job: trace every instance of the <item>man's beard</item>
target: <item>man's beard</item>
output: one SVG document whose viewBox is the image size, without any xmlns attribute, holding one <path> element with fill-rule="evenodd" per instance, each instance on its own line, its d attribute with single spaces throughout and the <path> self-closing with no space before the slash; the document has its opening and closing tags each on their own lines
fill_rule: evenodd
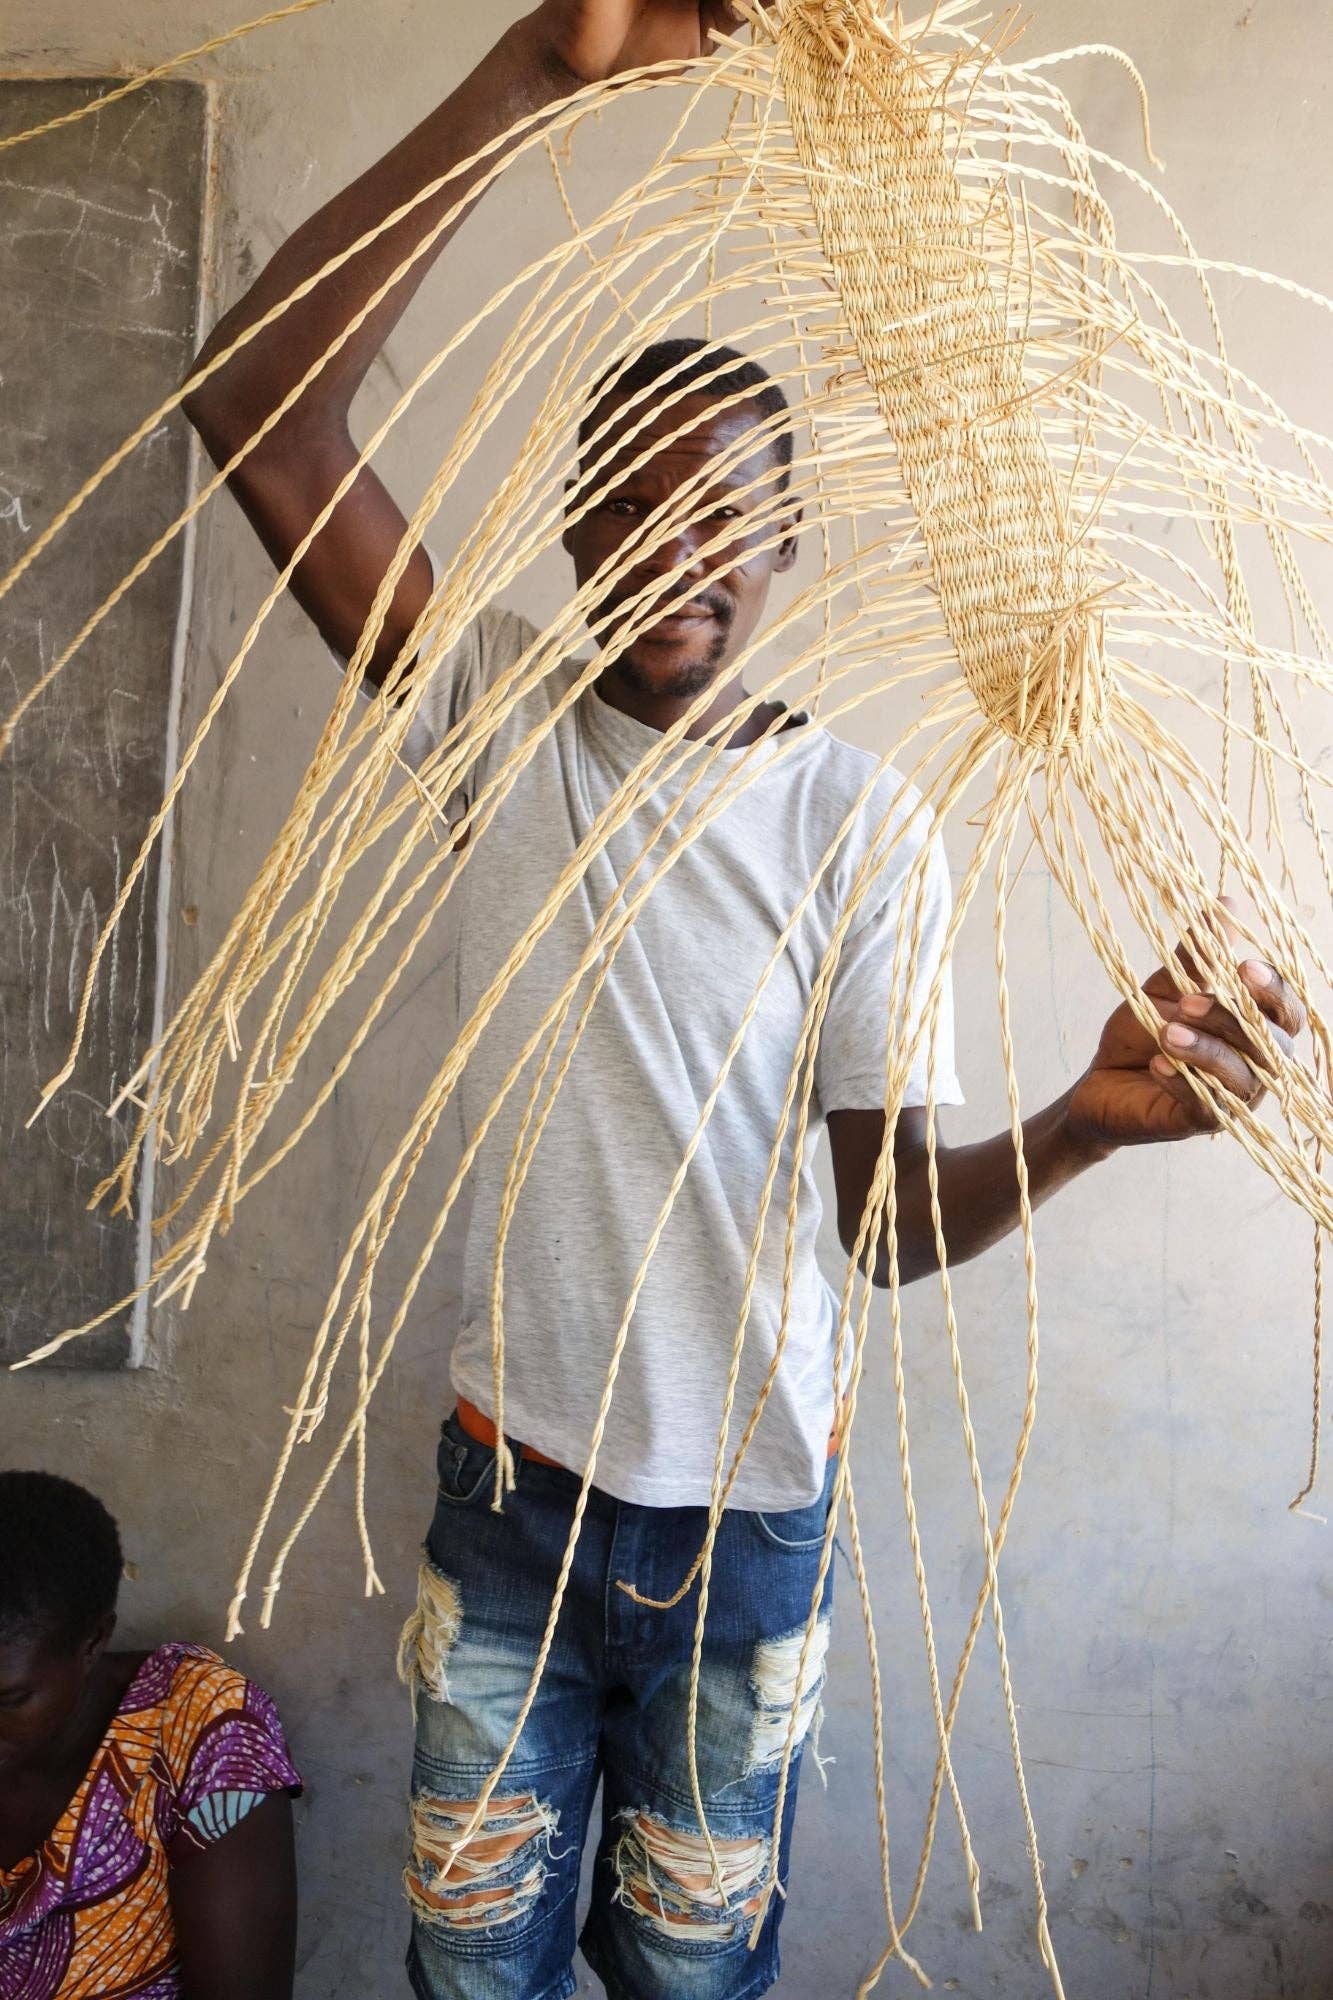
<svg viewBox="0 0 1333 2000">
<path fill-rule="evenodd" d="M 693 697 L 705 691 L 716 678 L 719 663 L 726 649 L 728 634 L 719 632 L 705 657 L 684 663 L 674 670 L 668 683 L 640 667 L 631 657 L 623 655 L 615 661 L 613 670 L 626 685 L 647 696 Z"/>
<path fill-rule="evenodd" d="M 733 607 L 724 601 L 713 601 L 708 606 L 717 622 L 714 634 L 704 653 L 679 665 L 665 683 L 660 674 L 654 676 L 625 652 L 612 659 L 613 669 L 625 685 L 647 696 L 691 697 L 702 693 L 713 681 L 730 642 Z"/>
</svg>

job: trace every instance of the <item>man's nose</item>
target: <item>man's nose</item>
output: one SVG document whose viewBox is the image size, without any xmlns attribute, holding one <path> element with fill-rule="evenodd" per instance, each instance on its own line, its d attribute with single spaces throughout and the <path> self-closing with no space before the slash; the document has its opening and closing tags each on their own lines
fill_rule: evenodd
<svg viewBox="0 0 1333 2000">
<path fill-rule="evenodd" d="M 638 567 L 645 576 L 703 577 L 717 566 L 716 551 L 710 560 L 699 553 L 708 538 L 703 524 L 682 526 L 645 554 Z"/>
</svg>

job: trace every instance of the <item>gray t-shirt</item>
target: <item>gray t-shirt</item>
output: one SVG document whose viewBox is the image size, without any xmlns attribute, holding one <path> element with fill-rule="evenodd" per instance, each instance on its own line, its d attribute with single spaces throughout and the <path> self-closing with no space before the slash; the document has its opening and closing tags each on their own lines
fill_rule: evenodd
<svg viewBox="0 0 1333 2000">
<path fill-rule="evenodd" d="M 465 1131 L 473 1136 L 527 1041 L 585 954 L 602 913 L 645 882 L 719 779 L 725 806 L 685 848 L 642 905 L 605 978 L 535 1150 L 513 1214 L 503 1260 L 505 1432 L 574 1469 L 585 1465 L 614 1343 L 647 1246 L 739 1023 L 796 909 L 874 768 L 874 759 L 806 719 L 749 749 L 723 751 L 700 781 L 709 745 L 684 745 L 684 766 L 660 779 L 577 881 L 478 1041 L 458 1086 Z M 635 1301 L 594 1480 L 615 1497 L 651 1506 L 707 1504 L 725 1388 L 764 1183 L 808 999 L 860 863 L 917 804 L 895 776 L 881 772 L 780 953 L 682 1182 Z M 731 1504 L 759 1510 L 810 1504 L 822 1485 L 832 1413 L 836 1298 L 815 1261 L 821 1206 L 810 1159 L 826 1111 L 882 1105 L 895 945 L 908 872 L 928 833 L 919 812 L 856 913 L 837 964 L 817 1053 L 809 1135 L 801 1168 L 787 1347 Z M 590 686 L 542 737 L 489 826 L 471 842 L 461 877 L 456 992 L 462 1026 L 600 814 L 662 737 L 609 705 Z M 491 1325 L 497 1230 L 509 1166 L 545 1043 L 507 1096 L 476 1157 L 464 1258 L 461 1329 L 451 1365 L 454 1390 L 493 1416 Z M 406 744 L 417 766 L 537 635 L 519 616 L 489 608 L 472 623 L 429 681 Z M 768 1371 L 780 1327 L 795 1116 L 787 1128 L 750 1306 L 730 1439 L 734 1448 Z M 469 799 L 551 713 L 586 663 L 571 660 L 544 675 L 487 744 L 464 786 Z M 917 1000 L 932 980 L 951 904 L 947 867 L 937 839 L 927 869 Z M 951 1000 L 946 991 L 937 1046 L 937 1101 L 962 1101 L 954 1071 Z M 581 982 L 546 1082 L 564 1056 L 600 962 Z M 905 1101 L 925 1102 L 925 1038 Z"/>
</svg>

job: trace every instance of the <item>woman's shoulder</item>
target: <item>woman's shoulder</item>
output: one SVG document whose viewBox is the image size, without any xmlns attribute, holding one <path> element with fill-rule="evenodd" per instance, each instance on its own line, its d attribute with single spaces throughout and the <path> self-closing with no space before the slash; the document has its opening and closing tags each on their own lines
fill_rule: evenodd
<svg viewBox="0 0 1333 2000">
<path fill-rule="evenodd" d="M 158 1749 L 167 1768 L 181 1775 L 206 1741 L 223 1735 L 229 1741 L 257 1745 L 269 1740 L 285 1770 L 290 1772 L 290 1758 L 276 1706 L 264 1688 L 208 1648 L 188 1642 L 168 1642 L 146 1656 L 122 1700 L 120 1715 L 127 1720 L 153 1717 Z M 283 1783 L 296 1782 L 294 1772 Z"/>
<path fill-rule="evenodd" d="M 302 1786 L 274 1703 L 263 1688 L 205 1646 L 171 1641 L 147 1656 L 128 1690 L 120 1715 L 132 1726 L 136 1718 L 154 1741 L 152 1768 L 157 1778 L 155 1816 L 158 1836 L 170 1851 L 180 1833 L 199 1845 L 226 1829 L 218 1820 L 219 1811 L 276 1791 L 298 1794 Z"/>
<path fill-rule="evenodd" d="M 218 1705 L 243 1703 L 250 1684 L 245 1676 L 206 1647 L 186 1642 L 166 1642 L 147 1654 L 133 1675 L 120 1704 L 121 1715 L 143 1714 L 154 1710 L 167 1714 L 206 1712 Z"/>
</svg>

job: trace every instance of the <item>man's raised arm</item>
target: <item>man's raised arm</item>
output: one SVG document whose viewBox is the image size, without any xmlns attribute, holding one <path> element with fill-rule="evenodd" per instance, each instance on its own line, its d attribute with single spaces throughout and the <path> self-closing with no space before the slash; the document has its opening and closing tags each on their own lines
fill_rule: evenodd
<svg viewBox="0 0 1333 2000">
<path fill-rule="evenodd" d="M 711 28 L 735 25 L 728 8 L 714 0 L 549 0 L 513 26 L 454 92 L 390 152 L 294 232 L 243 298 L 217 324 L 190 371 L 214 357 L 301 284 L 420 192 L 525 117 L 554 105 L 583 85 L 656 60 L 689 60 L 706 51 Z M 186 411 L 216 465 L 226 465 L 411 252 L 490 169 L 491 158 L 458 176 L 316 287 L 185 400 Z M 293 408 L 230 477 L 231 488 L 276 564 L 284 565 L 356 461 L 350 407 L 372 363 L 455 226 L 441 235 L 322 371 Z M 374 471 L 365 468 L 293 574 L 293 592 L 331 647 L 345 658 L 351 655 L 407 522 Z M 378 683 L 401 650 L 432 589 L 430 564 L 418 548 L 404 572 L 368 673 Z"/>
</svg>

